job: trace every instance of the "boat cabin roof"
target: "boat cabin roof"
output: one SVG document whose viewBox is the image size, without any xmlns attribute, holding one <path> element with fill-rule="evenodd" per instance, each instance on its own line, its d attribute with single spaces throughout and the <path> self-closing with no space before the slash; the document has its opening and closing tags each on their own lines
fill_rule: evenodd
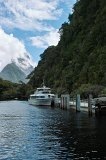
<svg viewBox="0 0 106 160">
<path fill-rule="evenodd" d="M 44 89 L 49 90 L 50 90 L 50 88 L 45 86 L 37 88 L 37 90 L 46 90 Z"/>
<path fill-rule="evenodd" d="M 48 87 L 42 86 L 44 87 L 37 88 L 37 90 L 35 91 L 40 92 L 51 92 L 51 89 Z"/>
<path fill-rule="evenodd" d="M 38 94 L 40 93 L 41 94 L 50 94 L 51 93 L 51 89 L 48 87 L 45 86 L 37 88 L 35 92 L 33 93 Z"/>
</svg>

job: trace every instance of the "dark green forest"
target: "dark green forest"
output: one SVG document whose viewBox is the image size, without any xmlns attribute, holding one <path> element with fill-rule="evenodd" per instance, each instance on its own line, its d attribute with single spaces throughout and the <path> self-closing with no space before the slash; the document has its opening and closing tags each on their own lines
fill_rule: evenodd
<svg viewBox="0 0 106 160">
<path fill-rule="evenodd" d="M 24 82 L 20 82 L 20 84 L 9 82 L 11 81 L 3 80 L 0 78 L 0 100 L 9 100 L 16 99 L 23 100 L 27 100 L 28 97 L 32 89 L 31 85 L 23 83 Z"/>
<path fill-rule="evenodd" d="M 77 92 L 84 94 L 92 93 L 95 96 L 100 93 L 106 92 L 106 35 L 106 0 L 80 0 L 74 5 L 73 10 L 73 14 L 70 14 L 67 21 L 63 24 L 59 30 L 60 36 L 60 40 L 57 46 L 51 46 L 46 49 L 43 54 L 40 55 L 41 59 L 38 64 L 33 73 L 30 74 L 30 80 L 29 84 L 31 84 L 35 88 L 42 84 L 43 78 L 45 81 L 45 83 L 58 93 L 65 93 L 67 92 L 71 94 L 75 94 Z"/>
<path fill-rule="evenodd" d="M 67 22 L 64 22 L 59 30 L 60 36 L 60 40 L 57 46 L 51 46 L 46 49 L 40 56 L 40 60 L 37 66 L 34 70 L 28 77 L 30 80 L 27 85 L 23 84 L 18 86 L 13 85 L 10 90 L 12 93 L 12 87 L 15 88 L 14 92 L 17 92 L 18 97 L 21 89 L 21 96 L 26 97 L 37 87 L 41 85 L 44 79 L 46 85 L 52 88 L 57 94 L 68 93 L 74 95 L 79 92 L 83 97 L 87 97 L 91 93 L 95 97 L 101 94 L 106 94 L 106 0 L 78 0 L 73 8 L 73 14 L 70 14 L 67 19 Z M 5 90 L 6 94 L 8 94 L 8 90 Z M 4 95 L 4 91 L 0 91 L 3 93 Z"/>
</svg>

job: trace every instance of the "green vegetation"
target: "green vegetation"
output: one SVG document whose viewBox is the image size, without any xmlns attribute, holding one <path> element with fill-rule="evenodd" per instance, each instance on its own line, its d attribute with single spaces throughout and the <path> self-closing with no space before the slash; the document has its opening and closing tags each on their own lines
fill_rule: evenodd
<svg viewBox="0 0 106 160">
<path fill-rule="evenodd" d="M 43 79 L 45 79 L 46 84 L 52 88 L 58 93 L 65 93 L 67 92 L 71 94 L 78 92 L 85 96 L 89 93 L 91 93 L 95 96 L 101 93 L 106 91 L 106 34 L 106 0 L 79 0 L 75 5 L 73 9 L 74 10 L 73 14 L 68 16 L 68 22 L 65 22 L 61 27 L 59 31 L 60 33 L 60 41 L 56 47 L 52 46 L 46 49 L 42 55 L 41 54 L 41 59 L 38 64 L 33 73 L 29 77 L 31 78 L 29 83 L 35 88 L 41 85 Z"/>
<path fill-rule="evenodd" d="M 31 79 L 27 85 L 23 84 L 18 85 L 5 81 L 0 80 L 0 97 L 8 98 L 11 94 L 14 98 L 17 97 L 20 99 L 28 97 L 31 92 L 37 87 L 41 85 L 44 79 L 46 85 L 50 87 L 59 94 L 66 93 L 73 95 L 80 93 L 82 97 L 87 97 L 89 93 L 92 93 L 95 98 L 99 94 L 106 94 L 106 0 L 78 0 L 73 9 L 74 11 L 72 15 L 70 14 L 68 18 L 68 22 L 65 22 L 61 27 L 59 31 L 60 35 L 60 40 L 57 46 L 51 46 L 47 48 L 41 56 L 41 60 L 39 61 L 38 65 L 32 73 L 28 77 Z"/>
<path fill-rule="evenodd" d="M 0 100 L 10 99 L 15 98 L 17 85 L 16 84 L 12 84 L 11 82 L 4 80 L 0 79 Z"/>
<path fill-rule="evenodd" d="M 26 100 L 30 94 L 32 89 L 32 88 L 31 86 L 27 84 L 27 85 L 23 83 L 18 84 L 10 82 L 10 81 L 0 79 L 0 100 L 9 100 L 13 99 Z"/>
</svg>

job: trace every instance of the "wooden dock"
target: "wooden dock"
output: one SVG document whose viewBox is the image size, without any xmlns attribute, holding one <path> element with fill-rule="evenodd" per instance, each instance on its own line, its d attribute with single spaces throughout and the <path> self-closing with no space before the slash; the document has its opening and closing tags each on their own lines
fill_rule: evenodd
<svg viewBox="0 0 106 160">
<path fill-rule="evenodd" d="M 92 115 L 92 113 L 95 113 L 95 106 L 93 105 L 92 104 L 91 98 L 93 97 L 89 96 L 90 97 L 86 100 L 82 100 L 80 99 L 80 95 L 79 94 L 75 97 L 77 98 L 69 98 L 71 97 L 67 94 L 68 95 L 61 95 L 61 98 L 58 99 L 58 105 L 56 106 L 58 106 L 62 109 L 73 109 L 77 111 L 75 112 L 82 112 L 80 111 L 87 112 L 88 112 L 89 115 Z"/>
</svg>

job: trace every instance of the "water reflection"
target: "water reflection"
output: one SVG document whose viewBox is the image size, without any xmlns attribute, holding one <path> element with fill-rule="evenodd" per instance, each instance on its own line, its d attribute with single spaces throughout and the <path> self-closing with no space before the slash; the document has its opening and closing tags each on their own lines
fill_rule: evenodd
<svg viewBox="0 0 106 160">
<path fill-rule="evenodd" d="M 12 101 L 8 102 L 0 102 L 0 159 L 13 160 L 11 159 L 18 160 L 51 160 L 51 159 L 55 160 L 85 159 L 106 159 L 105 147 L 106 149 L 106 129 L 105 124 L 106 118 L 104 117 L 98 119 L 94 117 L 90 117 L 85 113 L 80 113 L 76 114 L 75 111 L 64 111 L 57 108 L 52 109 L 48 107 L 43 108 L 41 107 L 37 107 L 29 106 L 27 102 Z"/>
</svg>

